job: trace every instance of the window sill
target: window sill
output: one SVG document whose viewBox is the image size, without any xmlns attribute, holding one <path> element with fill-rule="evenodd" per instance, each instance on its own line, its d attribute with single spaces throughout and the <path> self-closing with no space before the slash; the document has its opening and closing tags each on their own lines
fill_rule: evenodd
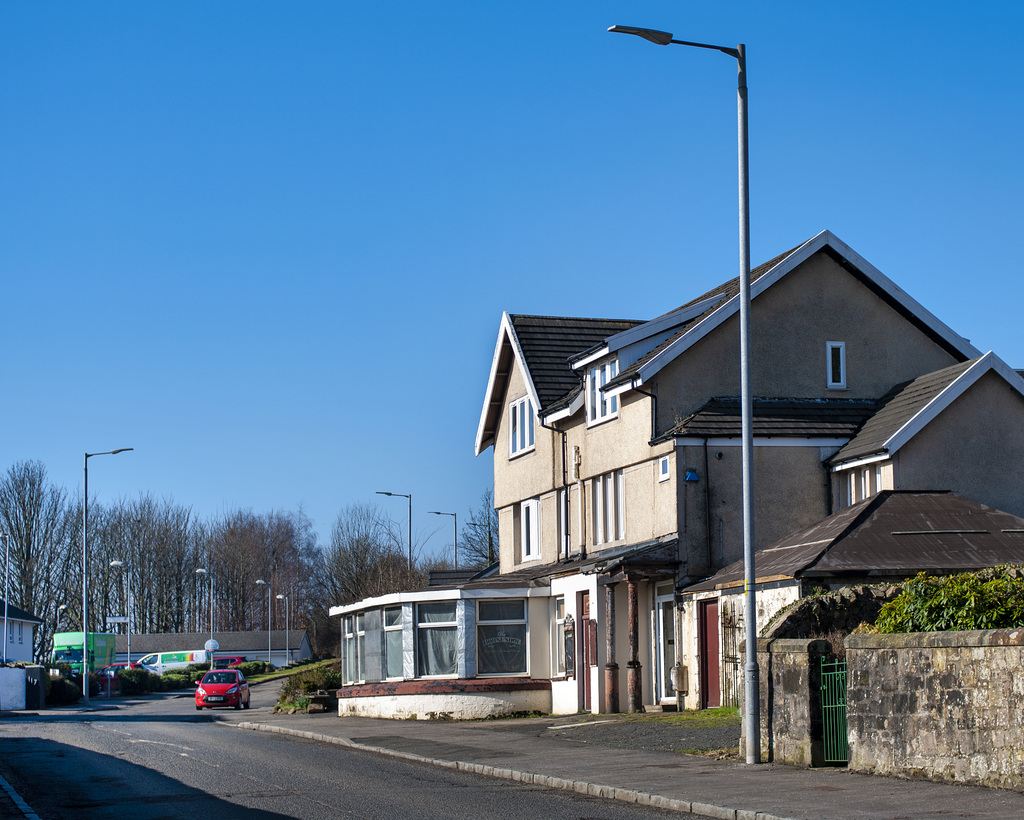
<svg viewBox="0 0 1024 820">
<path fill-rule="evenodd" d="M 597 420 L 587 420 L 586 427 L 588 430 L 593 429 L 618 420 L 618 414 L 616 413 Z"/>
<path fill-rule="evenodd" d="M 529 455 L 536 452 L 536 445 L 529 448 L 521 450 L 515 454 L 510 453 L 508 457 L 509 461 L 516 460 L 524 456 Z"/>
</svg>

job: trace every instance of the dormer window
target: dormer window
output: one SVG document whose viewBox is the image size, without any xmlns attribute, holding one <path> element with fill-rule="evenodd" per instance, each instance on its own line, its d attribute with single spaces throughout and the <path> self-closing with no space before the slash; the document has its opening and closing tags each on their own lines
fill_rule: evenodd
<svg viewBox="0 0 1024 820">
<path fill-rule="evenodd" d="M 509 415 L 510 425 L 509 455 L 512 457 L 533 450 L 535 446 L 534 427 L 535 414 L 532 402 L 528 396 L 511 403 Z"/>
<path fill-rule="evenodd" d="M 845 342 L 828 341 L 826 347 L 827 388 L 832 389 L 843 389 L 847 388 L 846 379 Z"/>
<path fill-rule="evenodd" d="M 601 389 L 618 374 L 617 361 L 614 359 L 589 369 L 587 375 L 587 424 L 597 424 L 617 416 L 618 408 L 618 396 L 607 397 L 602 393 Z"/>
</svg>

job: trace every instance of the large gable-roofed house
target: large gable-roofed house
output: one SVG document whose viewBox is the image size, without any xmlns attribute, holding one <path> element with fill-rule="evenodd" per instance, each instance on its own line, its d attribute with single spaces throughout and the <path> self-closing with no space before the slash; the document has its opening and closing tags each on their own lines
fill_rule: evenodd
<svg viewBox="0 0 1024 820">
<path fill-rule="evenodd" d="M 492 449 L 500 560 L 497 575 L 338 607 L 351 655 L 346 674 L 350 696 L 371 685 L 379 708 L 398 708 L 380 697 L 420 698 L 409 714 L 439 705 L 442 690 L 510 706 L 514 689 L 544 693 L 517 699 L 557 713 L 739 703 L 729 666 L 738 664 L 738 648 L 727 642 L 735 623 L 694 636 L 681 631 L 686 617 L 682 591 L 742 557 L 742 528 L 739 387 L 738 281 L 733 279 L 648 322 L 502 314 L 475 441 L 477 455 Z M 827 230 L 751 272 L 751 374 L 754 399 L 755 547 L 761 549 L 879 491 L 943 489 L 1018 514 L 1005 496 L 1021 483 L 1020 422 L 1024 415 L 1021 377 L 991 354 L 984 355 Z M 906 402 L 915 383 L 917 410 L 898 425 L 895 400 Z M 714 637 L 715 660 L 700 647 Z M 347 710 L 358 711 L 359 697 L 349 697 Z M 984 403 L 1006 418 L 988 418 Z M 969 435 L 955 443 L 955 430 Z"/>
</svg>

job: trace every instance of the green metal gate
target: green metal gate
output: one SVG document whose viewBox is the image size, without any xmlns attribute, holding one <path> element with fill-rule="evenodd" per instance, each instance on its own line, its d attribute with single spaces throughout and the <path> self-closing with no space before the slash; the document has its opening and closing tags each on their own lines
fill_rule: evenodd
<svg viewBox="0 0 1024 820">
<path fill-rule="evenodd" d="M 849 760 L 847 729 L 847 662 L 821 657 L 821 704 L 823 723 L 824 763 L 835 765 L 846 765 Z"/>
</svg>

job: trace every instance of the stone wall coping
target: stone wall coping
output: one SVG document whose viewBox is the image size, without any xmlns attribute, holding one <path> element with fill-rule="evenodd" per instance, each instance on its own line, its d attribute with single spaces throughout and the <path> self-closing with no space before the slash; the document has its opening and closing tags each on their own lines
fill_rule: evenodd
<svg viewBox="0 0 1024 820">
<path fill-rule="evenodd" d="M 758 653 L 789 654 L 828 654 L 830 650 L 830 645 L 828 641 L 822 639 L 776 638 L 759 638 L 757 642 L 757 649 Z M 739 652 L 742 657 L 744 653 L 745 643 L 741 642 Z"/>
<path fill-rule="evenodd" d="M 937 648 L 982 647 L 1013 647 L 1024 646 L 1024 627 L 1009 629 L 907 633 L 887 634 L 852 634 L 845 640 L 845 646 L 849 649 L 910 649 L 922 647 Z"/>
</svg>

